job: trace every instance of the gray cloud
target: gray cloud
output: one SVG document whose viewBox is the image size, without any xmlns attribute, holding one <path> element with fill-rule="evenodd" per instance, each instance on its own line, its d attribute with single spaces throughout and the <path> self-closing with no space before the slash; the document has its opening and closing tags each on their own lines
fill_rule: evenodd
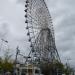
<svg viewBox="0 0 75 75">
<path fill-rule="evenodd" d="M 46 2 L 50 11 L 53 21 L 54 29 L 55 29 L 55 33 L 56 45 L 62 61 L 65 62 L 65 58 L 68 59 L 66 58 L 70 58 L 72 59 L 70 63 L 73 64 L 75 63 L 75 49 L 74 51 L 75 47 L 75 11 L 74 9 L 75 5 L 75 1 L 73 0 L 56 0 L 58 1 L 54 0 L 46 0 Z M 14 51 L 17 45 L 18 45 L 21 47 L 19 48 L 24 50 L 22 52 L 26 54 L 27 50 L 29 50 L 29 43 L 26 41 L 28 41 L 28 37 L 26 35 L 27 31 L 25 30 L 24 15 L 25 14 L 24 11 L 25 7 L 24 9 L 24 0 L 0 0 L 0 36 L 6 32 L 8 30 L 6 37 L 7 40 L 9 40 L 9 44 L 11 48 L 13 48 Z M 7 28 L 6 29 L 7 29 L 5 32 L 5 28 L 3 31 L 3 28 L 1 32 L 1 26 L 4 24 L 6 24 Z"/>
<path fill-rule="evenodd" d="M 18 0 L 15 2 L 24 4 L 26 0 Z"/>
</svg>

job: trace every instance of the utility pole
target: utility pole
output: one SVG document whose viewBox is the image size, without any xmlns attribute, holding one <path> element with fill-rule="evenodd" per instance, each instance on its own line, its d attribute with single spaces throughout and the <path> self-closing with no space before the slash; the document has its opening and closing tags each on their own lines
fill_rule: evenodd
<svg viewBox="0 0 75 75">
<path fill-rule="evenodd" d="M 17 75 L 16 73 L 17 73 L 16 67 L 17 61 L 18 54 L 20 53 L 19 47 L 17 45 L 16 52 L 15 62 L 14 71 L 14 75 L 16 74 Z"/>
<path fill-rule="evenodd" d="M 17 63 L 17 57 L 20 52 L 18 45 L 16 49 L 16 54 L 15 63 Z"/>
</svg>

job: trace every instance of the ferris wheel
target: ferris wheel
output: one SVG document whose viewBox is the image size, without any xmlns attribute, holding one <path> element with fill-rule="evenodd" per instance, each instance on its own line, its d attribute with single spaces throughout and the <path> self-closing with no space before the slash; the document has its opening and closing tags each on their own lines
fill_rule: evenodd
<svg viewBox="0 0 75 75">
<path fill-rule="evenodd" d="M 54 59 L 60 60 L 58 53 L 56 48 L 55 43 L 54 31 L 51 17 L 45 1 L 43 0 L 26 0 L 25 3 L 25 11 L 24 9 L 25 13 L 25 17 L 26 21 L 25 19 L 26 26 L 27 32 L 28 30 L 27 36 L 29 37 L 28 41 L 31 43 L 30 48 L 31 46 L 31 50 L 29 54 L 29 56 L 32 52 L 34 58 L 35 57 L 36 57 L 41 60 L 45 60 L 48 61 L 46 60 L 52 61 Z"/>
</svg>

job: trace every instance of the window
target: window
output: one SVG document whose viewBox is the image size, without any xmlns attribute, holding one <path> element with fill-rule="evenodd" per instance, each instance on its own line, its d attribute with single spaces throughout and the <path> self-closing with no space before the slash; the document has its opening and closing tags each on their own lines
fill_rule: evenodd
<svg viewBox="0 0 75 75">
<path fill-rule="evenodd" d="M 39 73 L 39 70 L 35 69 L 35 73 Z"/>
<path fill-rule="evenodd" d="M 21 75 L 26 75 L 27 71 L 26 69 L 22 69 Z"/>
</svg>

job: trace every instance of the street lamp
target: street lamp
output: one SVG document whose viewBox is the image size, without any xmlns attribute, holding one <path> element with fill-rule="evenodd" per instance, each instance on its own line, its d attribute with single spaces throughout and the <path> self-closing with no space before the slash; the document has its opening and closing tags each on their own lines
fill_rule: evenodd
<svg viewBox="0 0 75 75">
<path fill-rule="evenodd" d="M 8 41 L 4 39 L 0 39 L 3 41 L 7 43 L 8 43 Z"/>
<path fill-rule="evenodd" d="M 4 39 L 1 39 L 2 43 L 1 44 L 0 50 L 1 50 L 3 42 L 8 43 L 8 41 Z"/>
</svg>

